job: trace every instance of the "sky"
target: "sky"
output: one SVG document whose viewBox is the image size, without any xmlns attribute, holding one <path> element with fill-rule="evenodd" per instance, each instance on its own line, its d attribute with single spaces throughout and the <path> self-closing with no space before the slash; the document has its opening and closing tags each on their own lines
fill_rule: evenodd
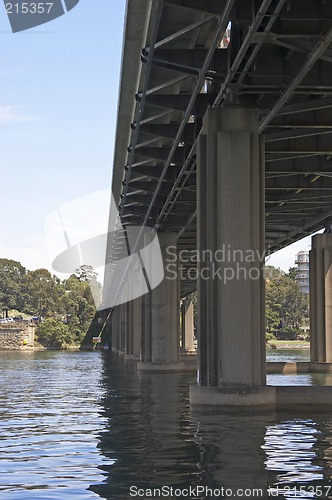
<svg viewBox="0 0 332 500">
<path fill-rule="evenodd" d="M 124 19 L 125 0 L 81 0 L 73 10 L 53 21 L 36 28 L 13 34 L 8 20 L 3 2 L 0 2 L 0 41 L 2 48 L 0 71 L 0 134 L 1 182 L 0 257 L 18 260 L 29 269 L 44 267 L 50 268 L 50 261 L 46 248 L 44 233 L 44 224 L 49 214 L 63 205 L 76 199 L 99 191 L 110 189 L 118 93 Z"/>
<path fill-rule="evenodd" d="M 55 251 L 49 253 L 44 228 L 50 219 L 49 215 L 79 198 L 84 205 L 85 197 L 103 191 L 104 207 L 111 182 L 113 151 L 117 113 L 117 106 L 124 20 L 125 0 L 81 0 L 73 10 L 53 21 L 36 28 L 13 34 L 8 20 L 3 2 L 0 2 L 0 41 L 2 48 L 0 71 L 0 137 L 1 181 L 0 257 L 17 260 L 30 270 L 44 267 L 51 270 L 51 261 Z M 306 239 L 272 256 L 268 263 L 286 270 L 293 265 L 296 253 L 301 250 L 309 248 L 311 238 Z M 83 227 L 94 225 L 97 233 L 107 223 L 107 210 L 95 210 L 92 203 L 89 217 L 86 208 L 77 214 Z"/>
<path fill-rule="evenodd" d="M 271 265 L 279 268 L 287 272 L 290 267 L 295 267 L 295 258 L 298 252 L 302 250 L 311 250 L 311 235 L 297 242 L 290 245 L 284 249 L 274 253 L 266 259 L 266 265 Z"/>
</svg>

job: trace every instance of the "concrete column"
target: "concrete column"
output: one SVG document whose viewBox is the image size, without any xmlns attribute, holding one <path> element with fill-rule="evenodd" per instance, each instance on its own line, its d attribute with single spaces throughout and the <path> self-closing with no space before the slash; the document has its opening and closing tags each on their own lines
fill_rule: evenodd
<svg viewBox="0 0 332 500">
<path fill-rule="evenodd" d="M 129 272 L 126 290 L 124 292 L 123 300 L 125 301 L 126 311 L 126 329 L 125 336 L 126 340 L 125 351 L 125 359 L 132 359 L 139 360 L 141 347 L 141 298 L 144 288 L 142 281 L 143 277 L 142 273 L 138 271 L 136 267 Z"/>
<path fill-rule="evenodd" d="M 124 342 L 123 340 L 124 322 L 124 311 L 123 304 L 120 304 L 119 307 L 119 313 L 120 321 L 119 319 L 120 325 L 120 330 L 119 347 L 119 351 L 120 353 L 123 352 L 123 346 Z"/>
<path fill-rule="evenodd" d="M 162 282 L 156 287 L 142 297 L 142 326 L 141 349 L 141 363 L 138 364 L 138 371 L 165 371 L 178 369 L 181 363 L 179 361 L 179 328 L 180 324 L 179 309 L 179 290 L 178 277 L 170 274 L 167 271 L 168 258 L 167 247 L 176 247 L 176 233 L 159 233 L 159 239 L 165 270 L 165 276 Z"/>
<path fill-rule="evenodd" d="M 146 363 L 150 363 L 152 360 L 152 340 L 151 317 L 152 316 L 151 309 L 151 291 L 142 297 L 141 304 L 141 339 L 140 360 L 143 364 Z"/>
<path fill-rule="evenodd" d="M 121 330 L 120 321 L 120 306 L 116 306 L 113 310 L 111 318 L 111 337 L 112 341 L 111 342 L 113 351 L 119 351 L 120 347 L 120 328 Z"/>
<path fill-rule="evenodd" d="M 128 319 L 127 323 L 128 333 L 127 338 L 128 336 L 128 340 L 126 348 L 126 355 L 128 356 L 132 356 L 133 352 L 133 313 L 132 302 L 131 300 L 128 304 Z"/>
<path fill-rule="evenodd" d="M 332 363 L 332 233 L 326 233 L 313 236 L 312 241 L 312 249 L 309 254 L 310 270 L 310 319 L 311 323 L 310 328 L 311 363 Z"/>
<path fill-rule="evenodd" d="M 140 297 L 132 301 L 132 321 L 133 319 L 132 328 L 133 341 L 132 347 L 133 351 L 132 353 L 135 358 L 139 359 L 140 356 L 141 340 L 141 297 Z"/>
<path fill-rule="evenodd" d="M 141 300 L 142 299 L 138 298 L 133 300 L 128 303 L 128 343 L 126 353 L 129 357 L 137 360 L 140 358 L 141 336 Z"/>
<path fill-rule="evenodd" d="M 121 317 L 121 332 L 120 351 L 123 353 L 127 353 L 128 349 L 129 335 L 128 323 L 129 311 L 129 304 L 130 303 L 126 302 L 120 305 Z"/>
<path fill-rule="evenodd" d="M 194 344 L 194 306 L 191 298 L 188 298 L 183 301 L 181 311 L 182 318 L 181 325 L 182 329 L 181 333 L 182 341 L 182 348 L 184 352 L 191 352 L 195 351 Z"/>
<path fill-rule="evenodd" d="M 264 147 L 258 133 L 258 110 L 238 107 L 225 107 L 220 109 L 209 109 L 204 117 L 202 134 L 199 138 L 197 183 L 198 191 L 198 248 L 200 254 L 198 288 L 198 337 L 199 359 L 199 385 L 204 386 L 220 386 L 229 385 L 260 386 L 265 385 L 265 303 L 263 271 L 264 255 Z"/>
</svg>

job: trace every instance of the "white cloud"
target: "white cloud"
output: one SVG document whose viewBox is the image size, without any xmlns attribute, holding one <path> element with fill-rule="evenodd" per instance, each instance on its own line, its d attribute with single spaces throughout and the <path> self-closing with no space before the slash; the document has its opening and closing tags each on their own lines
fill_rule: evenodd
<svg viewBox="0 0 332 500">
<path fill-rule="evenodd" d="M 34 117 L 25 114 L 20 112 L 20 108 L 9 105 L 0 105 L 0 124 L 6 123 L 21 122 L 26 122 L 33 121 Z"/>
</svg>

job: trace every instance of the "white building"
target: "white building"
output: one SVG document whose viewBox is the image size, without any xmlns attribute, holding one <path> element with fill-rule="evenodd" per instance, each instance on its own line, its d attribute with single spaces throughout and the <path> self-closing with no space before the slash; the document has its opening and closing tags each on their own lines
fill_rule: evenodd
<svg viewBox="0 0 332 500">
<path fill-rule="evenodd" d="M 297 265 L 297 271 L 296 280 L 300 287 L 302 292 L 307 295 L 309 294 L 309 250 L 301 250 L 296 256 L 295 264 Z"/>
</svg>

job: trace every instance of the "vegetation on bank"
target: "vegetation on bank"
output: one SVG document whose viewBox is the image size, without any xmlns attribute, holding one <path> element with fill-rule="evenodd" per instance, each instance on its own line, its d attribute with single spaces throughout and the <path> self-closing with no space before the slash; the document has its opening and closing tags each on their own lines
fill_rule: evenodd
<svg viewBox="0 0 332 500">
<path fill-rule="evenodd" d="M 93 322 L 96 310 L 90 287 L 94 287 L 94 293 L 102 288 L 97 280 L 96 274 L 90 266 L 83 266 L 67 279 L 62 281 L 45 269 L 29 271 L 17 261 L 6 259 L 0 259 L 0 308 L 6 316 L 9 310 L 16 310 L 18 315 L 43 317 L 44 321 L 38 324 L 36 335 L 36 340 L 38 344 L 45 347 L 58 349 L 81 344 L 89 330 L 89 338 L 98 334 L 99 328 L 97 322 Z M 302 325 L 308 324 L 309 308 L 308 297 L 303 294 L 295 279 L 295 271 L 293 267 L 286 273 L 272 266 L 266 266 L 266 339 L 270 346 L 278 346 L 278 339 L 282 341 L 293 340 L 299 341 L 306 340 L 306 336 L 301 329 Z M 196 313 L 196 294 L 193 299 Z"/>
<path fill-rule="evenodd" d="M 0 259 L 0 307 L 4 315 L 8 315 L 8 311 L 14 309 L 18 314 L 42 317 L 44 321 L 38 324 L 36 335 L 36 340 L 39 345 L 50 348 L 63 348 L 74 345 L 80 345 L 89 329 L 96 312 L 95 306 L 89 285 L 92 284 L 95 290 L 101 290 L 100 285 L 97 281 L 96 274 L 90 266 L 83 266 L 67 279 L 62 281 L 57 276 L 53 275 L 46 269 L 40 269 L 33 271 L 28 270 L 18 262 L 10 259 Z"/>
<path fill-rule="evenodd" d="M 278 338 L 281 342 L 288 341 L 304 341 L 308 340 L 308 335 L 303 332 L 303 326 L 308 325 L 309 321 L 309 297 L 303 294 L 298 284 L 295 279 L 296 273 L 296 268 L 290 268 L 288 274 L 272 266 L 266 266 L 266 341 L 278 346 Z"/>
</svg>

